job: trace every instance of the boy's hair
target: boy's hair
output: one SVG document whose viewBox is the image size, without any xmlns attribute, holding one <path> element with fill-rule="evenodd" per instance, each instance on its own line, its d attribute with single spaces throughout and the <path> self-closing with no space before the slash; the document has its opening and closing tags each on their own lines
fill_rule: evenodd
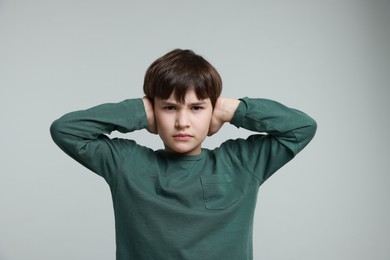
<svg viewBox="0 0 390 260">
<path fill-rule="evenodd" d="M 213 108 L 216 101 L 220 95 L 222 90 L 222 80 L 216 69 L 206 60 L 201 56 L 196 54 L 191 50 L 176 49 L 159 58 L 150 65 L 145 74 L 143 90 L 147 98 L 148 98 L 153 102 L 154 98 L 168 99 L 171 94 L 174 93 L 176 100 L 181 103 L 184 103 L 185 96 L 188 90 L 193 88 L 196 94 L 198 99 L 203 99 L 210 98 Z"/>
</svg>

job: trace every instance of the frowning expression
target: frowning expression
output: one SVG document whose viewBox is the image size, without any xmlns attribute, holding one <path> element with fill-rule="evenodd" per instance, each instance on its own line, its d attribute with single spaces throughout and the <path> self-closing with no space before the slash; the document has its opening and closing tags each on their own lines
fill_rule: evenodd
<svg viewBox="0 0 390 260">
<path fill-rule="evenodd" d="M 201 153 L 201 146 L 208 133 L 213 110 L 211 102 L 209 98 L 205 99 L 198 99 L 193 89 L 191 89 L 186 93 L 184 103 L 181 103 L 176 100 L 173 93 L 169 98 L 165 100 L 158 98 L 154 98 L 154 111 L 157 128 L 158 133 L 163 142 L 167 152 L 176 153 L 187 155 L 196 155 Z"/>
</svg>

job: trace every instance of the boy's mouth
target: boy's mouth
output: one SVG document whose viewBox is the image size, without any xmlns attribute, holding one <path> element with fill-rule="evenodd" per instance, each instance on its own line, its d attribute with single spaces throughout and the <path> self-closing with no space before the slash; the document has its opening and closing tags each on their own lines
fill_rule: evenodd
<svg viewBox="0 0 390 260">
<path fill-rule="evenodd" d="M 189 134 L 185 134 L 183 133 L 181 134 L 177 134 L 173 136 L 174 139 L 184 141 L 191 139 L 193 136 Z"/>
</svg>

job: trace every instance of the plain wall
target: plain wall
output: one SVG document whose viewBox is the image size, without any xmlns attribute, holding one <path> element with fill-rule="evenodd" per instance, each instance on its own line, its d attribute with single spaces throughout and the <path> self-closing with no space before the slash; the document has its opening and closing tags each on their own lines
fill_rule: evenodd
<svg viewBox="0 0 390 260">
<path fill-rule="evenodd" d="M 390 195 L 389 156 L 390 12 L 390 1 L 333 0 L 329 1 L 178 1 L 118 1 L 2 0 L 0 4 L 0 115 L 1 122 L 0 148 L 0 260 L 60 260 L 115 259 L 114 222 L 109 186 L 102 179 L 68 157 L 52 142 L 49 132 L 51 122 L 66 112 L 86 108 L 105 102 L 116 102 L 132 97 L 141 97 L 144 72 L 152 61 L 174 48 L 190 48 L 204 56 L 219 70 L 224 82 L 223 97 L 260 97 L 273 99 L 306 112 L 318 121 L 317 137 L 294 159 L 261 186 L 255 218 L 254 235 L 254 259 L 280 260 L 285 259 L 346 260 L 390 260 Z M 227 125 L 216 135 L 205 142 L 206 147 L 214 147 L 227 138 L 245 137 L 249 133 Z M 141 131 L 124 136 L 154 148 L 163 147 L 157 136 Z"/>
</svg>

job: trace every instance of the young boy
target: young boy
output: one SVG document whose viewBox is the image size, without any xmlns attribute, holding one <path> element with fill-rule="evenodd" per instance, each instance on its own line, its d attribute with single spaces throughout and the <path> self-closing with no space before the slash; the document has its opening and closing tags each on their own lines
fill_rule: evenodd
<svg viewBox="0 0 390 260">
<path fill-rule="evenodd" d="M 176 49 L 156 60 L 146 71 L 144 86 L 145 98 L 125 100 L 119 103 L 103 104 L 86 110 L 69 113 L 53 122 L 50 130 L 54 141 L 61 149 L 80 163 L 104 178 L 109 185 L 112 195 L 116 228 L 116 260 L 177 260 L 181 259 L 202 260 L 239 260 L 252 259 L 252 227 L 257 195 L 260 185 L 276 171 L 290 160 L 309 143 L 316 131 L 316 122 L 304 113 L 271 100 L 261 99 L 229 99 L 220 97 L 222 86 L 221 78 L 213 66 L 202 57 L 189 50 Z M 246 139 L 228 140 L 213 150 L 201 148 L 206 136 L 216 133 L 226 123 L 258 132 Z M 164 144 L 164 149 L 156 151 L 138 144 L 132 140 L 117 138 L 110 139 L 107 135 L 115 130 L 125 133 L 146 128 L 150 133 L 158 133 Z"/>
</svg>

